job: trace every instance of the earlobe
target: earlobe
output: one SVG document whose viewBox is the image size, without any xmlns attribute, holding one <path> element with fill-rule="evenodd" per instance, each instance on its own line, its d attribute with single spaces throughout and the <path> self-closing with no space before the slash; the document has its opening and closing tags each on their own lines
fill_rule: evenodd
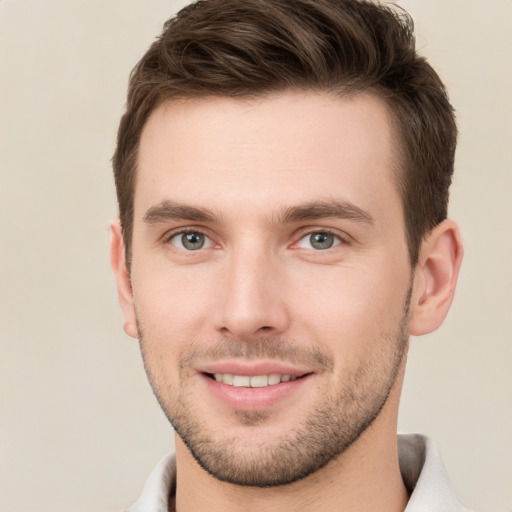
<svg viewBox="0 0 512 512">
<path fill-rule="evenodd" d="M 111 222 L 110 231 L 111 235 L 110 254 L 110 263 L 115 276 L 117 287 L 119 304 L 123 313 L 125 322 L 124 327 L 125 333 L 134 338 L 138 338 L 138 333 L 130 276 L 127 268 L 125 254 L 125 248 L 120 221 L 117 219 Z"/>
<path fill-rule="evenodd" d="M 463 248 L 458 227 L 454 221 L 446 220 L 436 226 L 423 242 L 421 247 L 419 261 L 415 271 L 413 295 L 411 305 L 411 318 L 409 326 L 411 335 L 419 336 L 436 330 L 443 322 L 447 314 L 454 296 L 459 271 L 463 255 Z"/>
</svg>

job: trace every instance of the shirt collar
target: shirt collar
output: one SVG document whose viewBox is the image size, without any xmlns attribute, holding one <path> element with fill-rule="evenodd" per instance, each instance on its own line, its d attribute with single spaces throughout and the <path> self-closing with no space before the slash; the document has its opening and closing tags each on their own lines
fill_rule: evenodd
<svg viewBox="0 0 512 512">
<path fill-rule="evenodd" d="M 435 443 L 428 438 L 420 434 L 400 434 L 398 438 L 398 448 L 400 468 L 404 482 L 410 493 L 410 498 L 405 512 L 468 512 L 457 499 Z M 150 475 L 144 487 L 142 494 L 137 502 L 124 512 L 169 512 L 169 498 L 175 494 L 176 470 L 176 464 L 174 454 L 170 454 L 161 459 Z"/>
<path fill-rule="evenodd" d="M 436 445 L 432 440 L 420 434 L 404 434 L 398 436 L 398 448 L 399 460 L 403 481 L 410 493 L 410 499 L 404 512 L 430 512 L 434 510 L 438 512 L 469 512 L 458 501 Z"/>
</svg>

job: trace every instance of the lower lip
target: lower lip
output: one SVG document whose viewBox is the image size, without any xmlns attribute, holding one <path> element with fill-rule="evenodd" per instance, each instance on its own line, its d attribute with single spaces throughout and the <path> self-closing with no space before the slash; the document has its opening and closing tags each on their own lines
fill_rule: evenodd
<svg viewBox="0 0 512 512">
<path fill-rule="evenodd" d="M 297 392 L 312 378 L 312 374 L 308 374 L 293 381 L 283 382 L 273 385 L 259 388 L 241 387 L 236 387 L 219 382 L 203 374 L 202 377 L 209 391 L 218 399 L 231 408 L 241 411 L 262 411 L 291 396 Z"/>
</svg>

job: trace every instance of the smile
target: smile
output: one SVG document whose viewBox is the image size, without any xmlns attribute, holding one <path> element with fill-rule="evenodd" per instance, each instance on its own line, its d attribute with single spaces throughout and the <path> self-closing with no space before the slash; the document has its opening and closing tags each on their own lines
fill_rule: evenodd
<svg viewBox="0 0 512 512">
<path fill-rule="evenodd" d="M 217 381 L 232 386 L 237 387 L 258 388 L 276 385 L 282 382 L 294 381 L 298 377 L 287 374 L 280 374 L 258 375 L 252 376 L 215 373 L 212 377 Z"/>
<path fill-rule="evenodd" d="M 294 368 L 289 365 L 272 363 L 252 364 L 251 366 L 230 362 L 213 364 L 208 368 L 202 368 L 200 374 L 207 390 L 230 410 L 247 411 L 261 411 L 266 410 L 284 400 L 293 400 L 294 395 L 298 401 L 301 397 L 299 390 L 314 378 L 314 372 L 309 372 L 305 369 Z"/>
</svg>

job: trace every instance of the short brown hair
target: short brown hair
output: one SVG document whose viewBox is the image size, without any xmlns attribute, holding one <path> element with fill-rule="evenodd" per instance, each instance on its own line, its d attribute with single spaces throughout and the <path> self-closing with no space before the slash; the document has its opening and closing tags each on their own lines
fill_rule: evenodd
<svg viewBox="0 0 512 512">
<path fill-rule="evenodd" d="M 161 103 L 169 99 L 208 96 L 239 97 L 258 96 L 291 89 L 298 90 L 328 91 L 337 94 L 375 93 L 390 106 L 396 128 L 400 163 L 399 185 L 405 217 L 405 226 L 411 264 L 416 265 L 422 239 L 433 227 L 446 218 L 449 190 L 453 169 L 457 132 L 453 110 L 439 76 L 425 59 L 416 53 L 412 19 L 405 11 L 365 0 L 199 0 L 185 8 L 165 23 L 163 31 L 133 70 L 130 77 L 126 111 L 121 120 L 113 166 L 128 265 L 131 257 L 130 246 L 133 228 L 133 213 L 138 147 L 142 131 L 149 116 Z"/>
</svg>

